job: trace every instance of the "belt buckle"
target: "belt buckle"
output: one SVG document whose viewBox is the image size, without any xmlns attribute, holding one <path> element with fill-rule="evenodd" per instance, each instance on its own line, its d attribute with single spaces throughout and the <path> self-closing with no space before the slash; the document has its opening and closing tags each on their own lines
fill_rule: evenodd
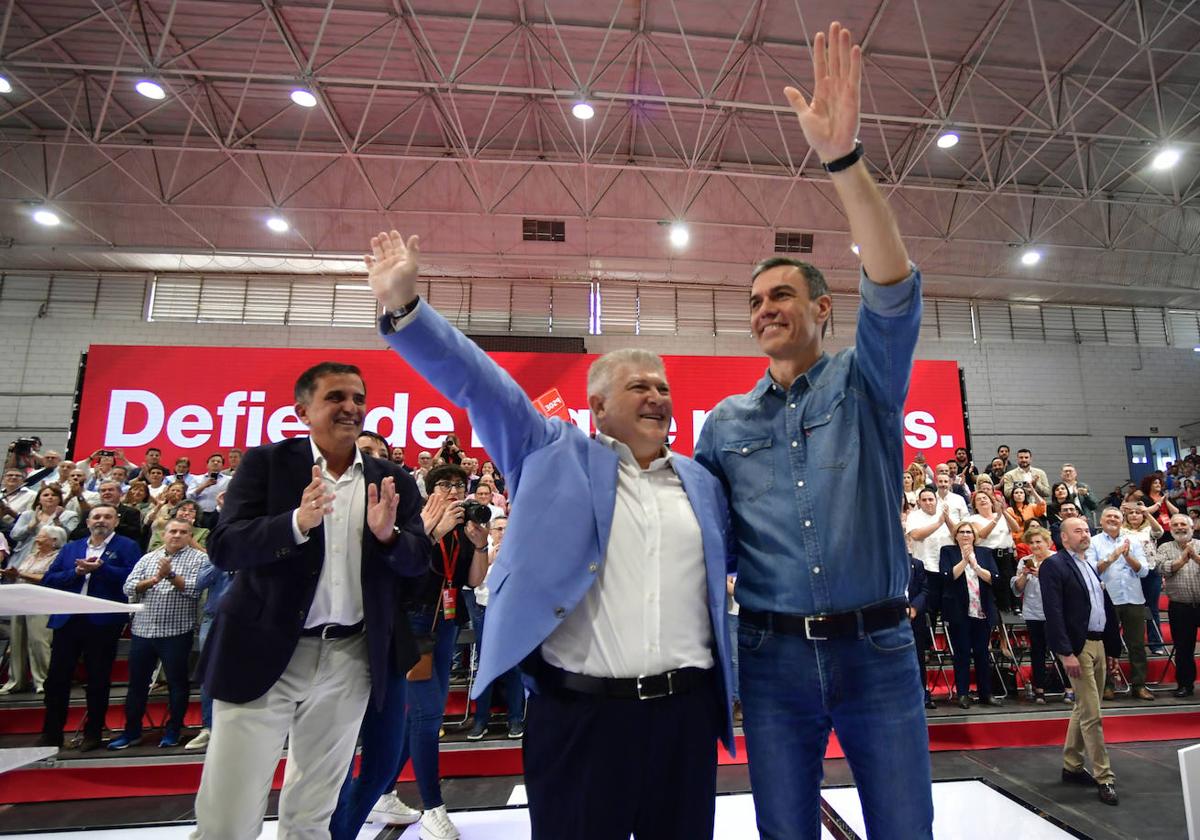
<svg viewBox="0 0 1200 840">
<path fill-rule="evenodd" d="M 656 699 L 668 696 L 673 692 L 672 679 L 673 672 L 667 672 L 666 676 L 667 686 L 666 690 L 647 693 L 643 687 L 643 680 L 647 677 L 639 676 L 636 679 L 637 699 L 642 700 Z"/>
<path fill-rule="evenodd" d="M 804 628 L 806 640 L 829 640 L 828 636 L 815 635 L 812 628 L 814 622 L 825 620 L 825 616 L 817 616 L 804 616 Z"/>
<path fill-rule="evenodd" d="M 322 627 L 320 637 L 323 640 L 327 640 L 331 638 L 328 634 L 334 629 L 335 629 L 336 625 L 331 624 L 327 624 Z"/>
</svg>

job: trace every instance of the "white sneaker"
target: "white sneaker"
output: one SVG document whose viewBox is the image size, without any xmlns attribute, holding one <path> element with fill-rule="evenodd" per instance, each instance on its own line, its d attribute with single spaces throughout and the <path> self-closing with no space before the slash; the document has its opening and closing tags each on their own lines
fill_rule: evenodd
<svg viewBox="0 0 1200 840">
<path fill-rule="evenodd" d="M 421 819 L 421 826 L 419 836 L 422 840 L 459 840 L 460 834 L 449 818 L 444 804 L 425 812 Z"/>
<path fill-rule="evenodd" d="M 393 791 L 385 794 L 378 799 L 367 817 L 368 822 L 392 825 L 410 825 L 421 819 L 422 812 L 403 803 Z"/>
<path fill-rule="evenodd" d="M 208 746 L 211 735 L 210 730 L 206 728 L 202 728 L 198 734 L 184 745 L 184 750 L 203 750 Z"/>
</svg>

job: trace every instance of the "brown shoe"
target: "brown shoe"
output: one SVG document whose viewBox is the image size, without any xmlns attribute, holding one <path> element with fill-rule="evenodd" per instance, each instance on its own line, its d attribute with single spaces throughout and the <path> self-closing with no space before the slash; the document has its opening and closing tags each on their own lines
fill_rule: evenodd
<svg viewBox="0 0 1200 840">
<path fill-rule="evenodd" d="M 1133 696 L 1142 700 L 1154 701 L 1156 699 L 1153 693 L 1145 686 L 1141 686 L 1133 692 Z"/>
<path fill-rule="evenodd" d="M 1106 686 L 1103 691 L 1102 699 L 1107 701 L 1112 700 L 1116 697 L 1115 696 L 1113 688 Z"/>
</svg>

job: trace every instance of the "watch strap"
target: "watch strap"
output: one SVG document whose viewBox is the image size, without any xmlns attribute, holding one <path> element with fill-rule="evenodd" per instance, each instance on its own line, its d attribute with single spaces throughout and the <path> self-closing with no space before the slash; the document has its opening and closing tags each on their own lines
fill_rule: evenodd
<svg viewBox="0 0 1200 840">
<path fill-rule="evenodd" d="M 420 297 L 418 296 L 408 303 L 388 313 L 394 319 L 403 318 L 414 310 L 420 301 Z"/>
<path fill-rule="evenodd" d="M 836 173 L 844 170 L 855 164 L 864 156 L 865 152 L 864 147 L 861 141 L 856 139 L 854 149 L 849 153 L 832 161 L 821 163 L 827 173 Z"/>
</svg>

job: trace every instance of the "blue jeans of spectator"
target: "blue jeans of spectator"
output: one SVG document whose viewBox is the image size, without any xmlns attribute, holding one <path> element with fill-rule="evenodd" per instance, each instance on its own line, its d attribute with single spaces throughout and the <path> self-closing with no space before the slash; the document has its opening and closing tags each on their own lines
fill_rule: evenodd
<svg viewBox="0 0 1200 840">
<path fill-rule="evenodd" d="M 1151 646 L 1162 646 L 1164 642 L 1161 632 L 1161 619 L 1159 607 L 1159 602 L 1162 589 L 1162 578 L 1160 572 L 1156 569 L 1151 569 L 1145 578 L 1141 578 L 1141 585 L 1149 614 L 1148 618 L 1147 641 Z"/>
<path fill-rule="evenodd" d="M 200 701 L 203 728 L 212 730 L 212 706 L 213 698 L 202 680 L 201 686 Z M 198 648 L 202 652 L 213 622 L 213 617 L 206 613 L 202 619 L 198 634 Z"/>
<path fill-rule="evenodd" d="M 507 718 L 510 724 L 516 722 L 523 721 L 525 714 L 525 699 L 523 683 L 518 669 L 513 668 L 503 674 L 481 691 L 476 702 L 474 717 L 475 725 L 486 727 L 490 719 L 493 689 L 498 685 L 502 688 L 507 706 Z M 475 632 L 477 650 L 481 649 L 481 643 L 486 613 L 486 608 L 478 606 L 472 597 L 468 603 L 475 605 L 470 615 Z"/>
<path fill-rule="evenodd" d="M 148 638 L 132 635 L 129 656 L 129 682 L 125 708 L 126 717 L 124 733 L 128 738 L 141 737 L 150 681 L 160 659 L 168 685 L 168 718 L 164 730 L 164 735 L 179 737 L 187 708 L 190 688 L 189 675 L 189 658 L 192 646 L 192 632 L 182 634 L 159 638 Z"/>
<path fill-rule="evenodd" d="M 454 621 L 440 619 L 435 630 L 435 646 L 433 652 L 433 673 L 429 680 L 409 681 L 406 688 L 407 698 L 407 714 L 397 771 L 401 770 L 411 758 L 415 777 L 425 810 L 434 808 L 443 804 L 439 774 L 439 731 L 442 725 L 448 696 L 451 665 L 455 649 L 458 629 Z M 434 618 L 429 614 L 415 614 L 409 617 L 414 634 L 427 635 Z"/>
<path fill-rule="evenodd" d="M 361 753 L 358 777 L 354 776 L 353 760 L 341 789 L 330 827 L 331 840 L 355 840 L 376 801 L 394 785 L 402 768 L 400 761 L 405 736 L 407 675 L 391 671 L 387 680 L 386 693 L 382 707 L 377 709 L 373 698 L 369 703 L 360 730 Z"/>
<path fill-rule="evenodd" d="M 743 614 L 739 623 L 740 689 L 750 776 L 759 832 L 764 840 L 810 839 L 820 837 L 820 785 L 823 775 L 823 760 L 831 728 L 835 729 L 859 790 L 869 838 L 932 839 L 933 811 L 927 721 L 909 621 L 856 638 L 816 641 L 768 630 L 748 622 Z"/>
<path fill-rule="evenodd" d="M 730 636 L 730 644 L 732 675 L 732 700 L 740 703 L 739 686 L 739 678 L 738 635 L 738 613 L 727 613 Z"/>
</svg>

